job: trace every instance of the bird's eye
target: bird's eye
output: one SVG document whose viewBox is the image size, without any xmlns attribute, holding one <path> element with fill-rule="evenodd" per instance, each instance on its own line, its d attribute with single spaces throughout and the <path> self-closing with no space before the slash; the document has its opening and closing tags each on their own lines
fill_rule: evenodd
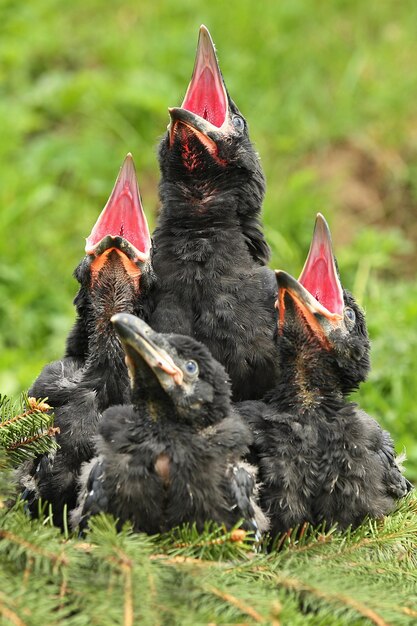
<svg viewBox="0 0 417 626">
<path fill-rule="evenodd" d="M 232 122 L 236 130 L 241 131 L 243 131 L 245 127 L 245 124 L 243 118 L 237 115 L 234 115 L 232 119 Z"/>
<path fill-rule="evenodd" d="M 196 362 L 192 360 L 186 362 L 185 367 L 186 372 L 190 375 L 196 375 L 198 372 L 198 366 Z"/>
<path fill-rule="evenodd" d="M 356 319 L 356 317 L 355 313 L 353 309 L 349 307 L 346 307 L 344 311 L 344 314 L 347 319 L 352 323 L 354 323 Z"/>
</svg>

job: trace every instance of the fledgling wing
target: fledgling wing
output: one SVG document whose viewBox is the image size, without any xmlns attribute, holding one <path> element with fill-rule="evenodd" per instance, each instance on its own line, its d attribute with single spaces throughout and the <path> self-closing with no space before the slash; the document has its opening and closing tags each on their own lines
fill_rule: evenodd
<svg viewBox="0 0 417 626">
<path fill-rule="evenodd" d="M 72 379 L 77 376 L 83 364 L 82 359 L 70 357 L 47 364 L 43 369 L 29 390 L 28 395 L 37 398 L 46 398 L 52 408 L 51 412 L 56 412 L 55 410 L 62 402 L 61 396 L 63 387 L 68 387 Z M 36 501 L 40 496 L 38 486 L 40 477 L 47 474 L 51 469 L 55 454 L 44 454 L 32 460 L 23 462 L 17 470 L 16 474 L 18 483 L 22 489 L 22 498 L 26 503 L 29 511 L 36 505 Z"/>
<path fill-rule="evenodd" d="M 256 468 L 243 462 L 232 466 L 231 470 L 230 483 L 233 506 L 236 510 L 241 518 L 245 520 L 247 528 L 253 531 L 256 539 L 259 540 L 264 532 L 268 530 L 269 522 L 257 503 L 257 497 Z"/>
<path fill-rule="evenodd" d="M 381 490 L 388 496 L 392 498 L 397 499 L 405 496 L 413 487 L 409 481 L 403 476 L 401 464 L 405 457 L 397 457 L 391 435 L 387 431 L 383 430 L 377 421 L 357 406 L 355 412 L 355 417 L 361 421 L 366 427 L 365 431 L 369 448 L 378 458 L 381 470 L 380 475 Z"/>
<path fill-rule="evenodd" d="M 49 363 L 42 370 L 40 374 L 33 384 L 29 391 L 29 395 L 38 398 L 48 397 L 48 403 L 54 408 L 59 405 L 62 400 L 62 390 L 73 384 L 74 379 L 78 376 L 84 364 L 84 360 L 79 357 L 65 357 L 63 359 Z"/>
<path fill-rule="evenodd" d="M 401 461 L 405 460 L 402 456 L 396 458 L 393 441 L 390 435 L 387 431 L 382 431 L 382 444 L 378 452 L 382 463 L 386 469 L 385 480 L 386 487 L 389 494 L 396 498 L 404 497 L 414 486 L 405 478 L 401 472 Z"/>
<path fill-rule="evenodd" d="M 81 533 L 86 530 L 90 517 L 101 512 L 107 512 L 108 508 L 108 502 L 107 495 L 104 488 L 104 466 L 102 457 L 96 457 L 87 463 L 83 464 L 79 481 L 79 493 L 77 503 L 77 507 L 71 512 L 70 521 L 73 529 L 79 527 Z"/>
<path fill-rule="evenodd" d="M 259 448 L 258 450 L 257 442 L 261 434 L 265 429 L 264 416 L 266 413 L 268 407 L 264 402 L 257 400 L 247 400 L 249 401 L 238 402 L 235 406 L 242 418 L 251 430 L 253 441 L 249 448 L 249 452 L 246 456 L 246 460 L 257 467 L 259 463 Z"/>
<path fill-rule="evenodd" d="M 36 516 L 39 498 L 51 504 L 54 512 L 54 524 L 62 526 L 65 504 L 70 509 L 75 506 L 77 494 L 76 490 L 78 473 L 82 462 L 94 454 L 92 439 L 99 416 L 95 390 L 82 386 L 83 363 L 81 359 L 69 357 L 46 365 L 28 393 L 38 397 L 47 397 L 55 416 L 54 425 L 60 429 L 57 439 L 60 448 L 52 455 L 41 455 L 29 463 L 23 464 L 18 471 L 18 480 L 23 489 L 22 497 L 26 501 L 28 511 Z"/>
<path fill-rule="evenodd" d="M 55 454 L 55 452 L 50 454 L 45 454 L 37 458 L 36 461 L 31 460 L 21 464 L 17 470 L 17 480 L 21 487 L 22 488 L 21 497 L 25 504 L 25 509 L 29 514 L 33 511 L 40 496 L 38 485 L 40 475 L 50 472 Z"/>
<path fill-rule="evenodd" d="M 393 442 L 389 434 L 381 428 L 377 421 L 353 403 L 349 403 L 337 412 L 338 428 L 327 428 L 327 434 L 325 438 L 323 428 L 320 432 L 322 456 L 326 461 L 325 466 L 321 465 L 320 476 L 325 476 L 321 490 L 317 494 L 312 509 L 315 519 L 323 519 L 331 523 L 338 522 L 340 527 L 345 528 L 350 525 L 357 527 L 366 516 L 377 518 L 390 513 L 395 509 L 397 499 L 407 495 L 407 480 L 402 475 L 401 470 L 396 461 Z"/>
<path fill-rule="evenodd" d="M 140 423 L 131 405 L 117 405 L 110 407 L 103 413 L 95 440 L 97 451 L 97 455 L 88 462 L 83 464 L 78 482 L 78 493 L 77 504 L 71 515 L 71 525 L 74 529 L 79 525 L 81 531 L 85 530 L 91 516 L 104 512 L 115 514 L 116 509 L 119 513 L 124 511 L 124 505 L 131 497 L 136 485 L 134 480 L 129 482 L 130 473 L 125 473 L 127 466 L 123 464 L 123 470 L 116 469 L 119 458 L 134 453 L 136 428 L 141 432 Z M 126 481 L 130 489 L 128 496 L 118 493 L 119 481 L 123 479 L 126 488 Z M 119 472 L 123 471 L 123 477 Z"/>
<path fill-rule="evenodd" d="M 236 510 L 236 520 L 245 519 L 247 529 L 254 531 L 255 536 L 258 540 L 262 532 L 266 531 L 270 527 L 267 519 L 257 503 L 257 494 L 258 488 L 256 480 L 257 471 L 255 467 L 242 460 L 248 452 L 248 447 L 252 441 L 252 436 L 249 428 L 236 412 L 213 428 L 208 438 L 211 444 L 222 450 L 222 454 L 229 458 L 230 462 L 227 469 L 226 477 L 231 505 L 231 510 Z"/>
</svg>

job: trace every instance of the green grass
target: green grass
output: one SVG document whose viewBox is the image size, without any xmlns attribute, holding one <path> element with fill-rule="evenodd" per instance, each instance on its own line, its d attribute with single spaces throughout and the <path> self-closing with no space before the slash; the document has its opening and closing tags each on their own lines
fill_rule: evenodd
<svg viewBox="0 0 417 626">
<path fill-rule="evenodd" d="M 417 87 L 415 26 L 417 19 L 417 4 L 411 0 L 309 2 L 294 0 L 257 4 L 242 0 L 223 3 L 182 0 L 155 2 L 76 0 L 70 3 L 48 0 L 20 3 L 0 0 L 0 242 L 0 391 L 15 394 L 28 386 L 46 362 L 60 356 L 73 318 L 72 299 L 77 289 L 72 272 L 83 253 L 84 241 L 107 198 L 124 155 L 131 150 L 136 161 L 145 208 L 152 224 L 157 210 L 157 184 L 156 145 L 168 122 L 167 106 L 180 104 L 191 73 L 199 23 L 205 23 L 211 29 L 228 88 L 247 119 L 267 173 L 268 191 L 265 206 L 265 228 L 274 253 L 273 264 L 298 275 L 307 252 L 316 212 L 321 210 L 331 222 L 344 285 L 352 289 L 366 308 L 373 345 L 373 373 L 358 396 L 363 406 L 393 432 L 398 449 L 407 446 L 409 476 L 417 479 L 417 420 L 413 392 L 417 385 L 417 310 L 416 257 L 413 251 L 417 190 L 416 115 Z M 341 146 L 345 156 L 338 165 L 335 150 Z M 368 172 L 363 166 L 368 155 L 375 167 Z M 346 161 L 361 172 L 345 172 Z M 361 182 L 357 199 L 353 192 Z"/>
</svg>

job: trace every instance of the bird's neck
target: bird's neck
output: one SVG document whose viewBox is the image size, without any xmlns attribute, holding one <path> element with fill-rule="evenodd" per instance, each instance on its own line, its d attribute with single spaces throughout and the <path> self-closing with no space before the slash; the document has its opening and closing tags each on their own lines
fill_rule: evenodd
<svg viewBox="0 0 417 626">
<path fill-rule="evenodd" d="M 335 363 L 320 352 L 312 350 L 295 350 L 291 351 L 285 350 L 285 354 L 281 354 L 281 370 L 280 379 L 277 387 L 271 395 L 272 402 L 278 405 L 279 411 L 296 414 L 300 416 L 315 413 L 323 414 L 329 411 L 333 413 L 345 405 L 346 401 L 342 392 L 338 369 Z"/>
<path fill-rule="evenodd" d="M 169 396 L 160 389 L 154 381 L 147 378 L 136 382 L 135 386 L 131 393 L 132 402 L 137 413 L 142 416 L 147 416 L 151 423 L 160 424 L 167 422 L 176 421 L 177 416 L 175 407 Z"/>
<path fill-rule="evenodd" d="M 104 369 L 120 362 L 124 362 L 124 353 L 120 343 L 109 320 L 96 320 L 90 327 L 92 330 L 89 336 L 89 347 L 86 362 L 86 367 L 92 369 L 97 368 Z"/>
<path fill-rule="evenodd" d="M 173 184 L 164 183 L 161 190 L 162 208 L 157 229 L 154 234 L 155 249 L 154 264 L 157 274 L 161 277 L 171 275 L 174 266 L 181 265 L 181 271 L 176 271 L 176 281 L 194 285 L 210 284 L 220 276 L 253 267 L 253 262 L 236 213 L 235 199 L 232 193 L 225 193 L 220 196 L 214 192 L 200 191 L 195 188 L 185 187 L 181 184 Z"/>
<path fill-rule="evenodd" d="M 233 229 L 240 225 L 237 213 L 239 201 L 236 188 L 229 188 L 214 180 L 189 179 L 184 181 L 172 180 L 163 177 L 160 185 L 161 213 L 161 218 L 169 222 L 175 221 L 177 225 L 189 230 L 200 227 L 211 231 L 216 228 Z"/>
<path fill-rule="evenodd" d="M 140 288 L 137 280 L 127 272 L 119 255 L 114 251 L 109 254 L 109 260 L 105 263 L 97 276 L 92 280 L 89 293 L 88 322 L 88 357 L 91 361 L 110 365 L 116 359 L 123 358 L 120 344 L 116 336 L 111 320 L 113 315 L 124 312 L 135 314 L 140 307 Z"/>
<path fill-rule="evenodd" d="M 103 277 L 99 286 L 91 294 L 88 313 L 88 345 L 87 356 L 84 370 L 86 379 L 95 389 L 104 406 L 110 401 L 114 404 L 123 402 L 126 398 L 128 387 L 128 378 L 124 352 L 110 319 L 114 314 L 123 312 L 132 313 L 137 313 L 136 307 L 138 295 L 133 284 L 127 280 L 113 280 L 109 277 Z"/>
</svg>

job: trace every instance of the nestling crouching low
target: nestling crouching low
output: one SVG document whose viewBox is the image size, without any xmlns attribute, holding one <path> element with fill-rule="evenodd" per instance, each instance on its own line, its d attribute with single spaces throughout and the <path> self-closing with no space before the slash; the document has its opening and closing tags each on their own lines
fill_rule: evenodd
<svg viewBox="0 0 417 626">
<path fill-rule="evenodd" d="M 102 511 L 112 514 L 122 524 L 129 520 L 136 530 L 152 534 L 166 531 L 185 522 L 196 523 L 198 530 L 202 530 L 205 522 L 211 520 L 230 528 L 242 519 L 244 529 L 259 533 L 267 529 L 267 520 L 256 503 L 256 470 L 242 461 L 251 442 L 251 432 L 232 407 L 230 399 L 230 384 L 224 369 L 211 355 L 207 348 L 190 337 L 155 333 L 146 323 L 129 314 L 118 314 L 111 319 L 124 347 L 132 386 L 132 405 L 112 407 L 103 413 L 97 444 L 98 456 L 84 467 L 78 506 L 72 517 L 72 525 L 84 528 L 90 516 Z"/>
</svg>

